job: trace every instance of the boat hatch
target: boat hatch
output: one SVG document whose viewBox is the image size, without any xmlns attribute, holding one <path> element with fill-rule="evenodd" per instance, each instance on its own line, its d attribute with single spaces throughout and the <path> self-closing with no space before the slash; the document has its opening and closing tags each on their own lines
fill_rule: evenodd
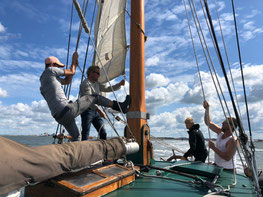
<svg viewBox="0 0 263 197">
<path fill-rule="evenodd" d="M 201 176 L 213 178 L 216 176 L 220 176 L 220 175 L 223 170 L 223 168 L 218 167 L 214 165 L 210 165 L 200 162 L 179 161 L 178 161 L 175 165 L 171 165 L 169 168 L 169 169 L 178 171 Z"/>
<path fill-rule="evenodd" d="M 45 196 L 55 197 L 60 196 L 68 196 L 72 197 L 79 196 L 101 196 L 105 194 L 109 193 L 130 183 L 135 180 L 135 171 L 122 166 L 115 164 L 110 165 L 102 167 L 95 169 L 87 169 L 79 171 L 79 172 L 62 175 L 48 182 L 26 187 L 25 196 L 43 196 L 43 192 L 45 192 Z M 37 194 L 40 190 L 41 194 Z"/>
</svg>

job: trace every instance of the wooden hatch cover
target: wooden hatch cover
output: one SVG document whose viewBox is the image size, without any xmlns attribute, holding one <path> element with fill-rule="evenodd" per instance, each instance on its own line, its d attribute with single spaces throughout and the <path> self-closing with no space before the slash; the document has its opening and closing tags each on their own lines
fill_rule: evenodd
<svg viewBox="0 0 263 197">
<path fill-rule="evenodd" d="M 95 169 L 88 169 L 82 170 L 78 172 L 62 175 L 46 182 L 40 183 L 36 185 L 32 186 L 27 186 L 25 190 L 25 197 L 35 197 L 46 196 L 53 197 L 66 196 L 70 197 L 81 196 L 101 196 L 111 192 L 128 184 L 135 180 L 135 171 L 117 164 L 113 164 Z"/>
</svg>

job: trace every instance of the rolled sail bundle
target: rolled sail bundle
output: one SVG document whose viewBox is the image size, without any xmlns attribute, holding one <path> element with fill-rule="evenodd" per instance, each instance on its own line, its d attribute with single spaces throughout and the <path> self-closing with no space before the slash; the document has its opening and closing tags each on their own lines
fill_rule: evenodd
<svg viewBox="0 0 263 197">
<path fill-rule="evenodd" d="M 126 153 L 126 148 L 123 140 L 119 138 L 115 138 L 108 140 L 86 141 L 61 144 L 57 144 L 35 147 L 29 147 L 0 136 L 0 142 L 1 146 L 0 153 L 1 157 L 0 162 L 0 195 L 5 194 L 9 192 L 23 187 L 30 183 L 37 183 L 70 171 L 80 169 L 100 160 L 104 159 L 109 160 L 114 160 L 123 157 Z"/>
</svg>

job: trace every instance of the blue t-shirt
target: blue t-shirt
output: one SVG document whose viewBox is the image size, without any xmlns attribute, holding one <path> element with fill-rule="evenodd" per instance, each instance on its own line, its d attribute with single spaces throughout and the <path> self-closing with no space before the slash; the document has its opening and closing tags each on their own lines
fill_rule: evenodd
<svg viewBox="0 0 263 197">
<path fill-rule="evenodd" d="M 40 78 L 41 85 L 40 89 L 41 93 L 45 99 L 53 116 L 60 113 L 68 103 L 68 100 L 61 85 L 61 76 L 64 76 L 65 72 L 64 69 L 55 67 L 49 67 L 45 69 Z"/>
</svg>

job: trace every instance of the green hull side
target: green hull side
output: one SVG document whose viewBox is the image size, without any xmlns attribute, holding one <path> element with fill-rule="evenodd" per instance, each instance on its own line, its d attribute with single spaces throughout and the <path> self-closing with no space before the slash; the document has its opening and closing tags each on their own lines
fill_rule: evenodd
<svg viewBox="0 0 263 197">
<path fill-rule="evenodd" d="M 130 197 L 152 197 L 156 196 L 161 197 L 174 196 L 191 197 L 206 196 L 209 192 L 209 188 L 204 185 L 191 183 L 189 182 L 195 179 L 181 175 L 169 172 L 162 171 L 160 177 L 165 177 L 174 179 L 178 180 L 169 180 L 161 178 L 146 177 L 142 176 L 137 177 L 134 182 L 124 187 L 110 193 L 105 196 L 114 197 L 121 196 Z M 181 161 L 177 162 L 170 162 L 156 161 L 151 163 L 153 167 L 164 168 L 168 168 L 174 170 L 187 172 L 187 174 L 195 175 L 202 180 L 211 182 L 214 178 L 213 176 L 219 175 L 216 184 L 221 185 L 225 190 L 233 181 L 233 173 L 222 169 L 215 166 L 201 163 L 189 162 L 184 166 Z M 245 176 L 237 173 L 236 177 L 237 181 L 237 185 L 230 187 L 230 196 L 246 197 L 250 197 L 257 196 L 252 182 Z M 151 169 L 147 172 L 142 173 L 148 176 L 150 175 L 155 176 L 161 171 L 155 169 Z M 180 180 L 184 181 L 188 181 L 187 183 L 183 182 L 180 182 Z M 176 168 L 176 165 L 181 166 Z"/>
</svg>

